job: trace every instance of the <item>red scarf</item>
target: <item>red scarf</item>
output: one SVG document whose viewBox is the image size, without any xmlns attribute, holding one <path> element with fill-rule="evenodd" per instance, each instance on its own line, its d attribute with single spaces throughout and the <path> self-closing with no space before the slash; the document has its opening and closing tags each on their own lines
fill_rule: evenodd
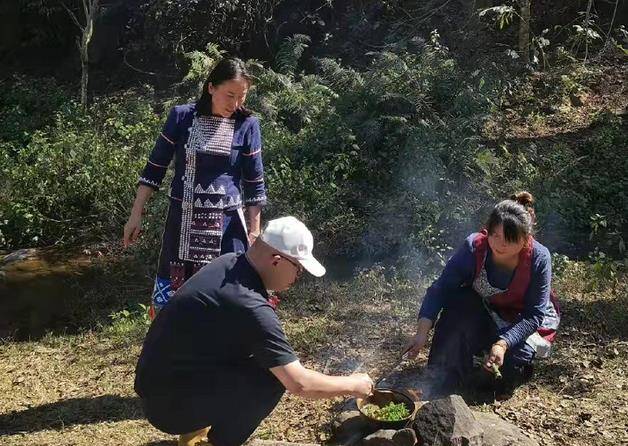
<svg viewBox="0 0 628 446">
<path fill-rule="evenodd" d="M 531 270 L 533 247 L 533 238 L 530 236 L 525 247 L 519 252 L 519 261 L 515 271 L 514 276 L 507 290 L 501 293 L 491 296 L 490 302 L 500 316 L 505 320 L 509 322 L 514 322 L 518 316 L 523 311 L 525 304 L 524 297 L 531 279 Z M 474 250 L 476 261 L 475 277 L 477 277 L 483 268 L 488 250 L 488 234 L 486 230 L 482 230 L 473 241 Z"/>
<path fill-rule="evenodd" d="M 529 236 L 526 244 L 519 254 L 519 261 L 512 279 L 507 290 L 492 296 L 488 299 L 501 318 L 509 322 L 515 322 L 524 309 L 525 305 L 525 294 L 531 281 L 533 246 L 534 238 Z M 488 249 L 488 234 L 486 230 L 482 230 L 473 241 L 474 252 L 476 261 L 476 265 L 474 281 L 483 269 Z M 538 333 L 551 343 L 554 339 L 556 334 L 555 330 L 543 328 L 539 328 Z M 550 290 L 550 299 L 554 306 L 558 314 L 560 314 L 559 306 L 554 291 Z"/>
</svg>

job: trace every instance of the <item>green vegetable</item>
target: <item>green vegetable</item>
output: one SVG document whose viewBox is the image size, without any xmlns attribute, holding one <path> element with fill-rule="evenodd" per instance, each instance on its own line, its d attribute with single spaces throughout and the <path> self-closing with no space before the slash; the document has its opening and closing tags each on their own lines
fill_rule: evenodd
<svg viewBox="0 0 628 446">
<path fill-rule="evenodd" d="M 500 371 L 498 366 L 494 363 L 492 365 L 492 370 L 497 380 L 498 379 L 502 379 L 502 375 Z"/>
<path fill-rule="evenodd" d="M 362 412 L 371 418 L 381 421 L 399 421 L 407 418 L 410 416 L 410 412 L 404 403 L 397 403 L 391 402 L 382 407 L 380 407 L 374 404 L 367 404 L 362 407 Z"/>
</svg>

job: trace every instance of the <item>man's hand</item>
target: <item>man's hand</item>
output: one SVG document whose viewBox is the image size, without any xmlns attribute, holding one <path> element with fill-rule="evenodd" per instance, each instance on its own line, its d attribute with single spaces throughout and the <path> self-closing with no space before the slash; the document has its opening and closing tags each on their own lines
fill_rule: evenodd
<svg viewBox="0 0 628 446">
<path fill-rule="evenodd" d="M 493 372 L 493 364 L 500 368 L 503 364 L 504 360 L 504 356 L 507 349 L 507 345 L 505 341 L 500 339 L 492 346 L 486 362 L 483 367 L 488 371 Z"/>
<path fill-rule="evenodd" d="M 353 381 L 354 388 L 352 391 L 352 395 L 358 398 L 365 398 L 372 394 L 374 388 L 374 384 L 372 380 L 367 373 L 357 373 L 349 376 Z"/>
</svg>

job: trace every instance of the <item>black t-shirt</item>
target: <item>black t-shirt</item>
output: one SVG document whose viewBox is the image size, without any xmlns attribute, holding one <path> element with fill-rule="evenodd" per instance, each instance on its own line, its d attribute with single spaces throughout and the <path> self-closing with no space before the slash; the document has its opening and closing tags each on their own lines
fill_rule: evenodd
<svg viewBox="0 0 628 446">
<path fill-rule="evenodd" d="M 194 392 L 210 392 L 218 387 L 247 385 L 236 381 L 242 367 L 266 369 L 291 363 L 297 359 L 283 332 L 279 319 L 268 301 L 268 295 L 259 276 L 244 255 L 226 254 L 214 260 L 189 279 L 177 292 L 153 322 L 146 337 L 136 370 L 135 389 L 140 396 L 150 396 L 186 390 Z"/>
</svg>

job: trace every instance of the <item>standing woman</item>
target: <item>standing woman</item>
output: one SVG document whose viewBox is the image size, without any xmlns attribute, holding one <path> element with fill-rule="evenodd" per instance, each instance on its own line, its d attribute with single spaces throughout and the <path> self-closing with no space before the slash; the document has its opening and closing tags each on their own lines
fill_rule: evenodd
<svg viewBox="0 0 628 446">
<path fill-rule="evenodd" d="M 153 292 L 151 318 L 155 315 L 182 284 L 204 265 L 222 254 L 230 252 L 244 252 L 259 234 L 261 208 L 266 202 L 261 149 L 262 143 L 259 122 L 243 105 L 252 82 L 242 60 L 235 58 L 225 58 L 218 63 L 205 81 L 201 95 L 196 103 L 177 106 L 171 110 L 138 182 L 138 188 L 131 214 L 124 228 L 123 246 L 127 247 L 136 241 L 141 231 L 141 222 L 144 206 L 155 190 L 159 188 L 171 161 L 174 156 L 174 177 L 170 186 L 170 205 L 163 235 L 157 275 Z M 242 207 L 247 207 L 247 222 Z"/>
<path fill-rule="evenodd" d="M 531 376 L 532 363 L 535 358 L 548 356 L 560 320 L 558 305 L 551 291 L 551 258 L 548 249 L 533 238 L 534 213 L 532 194 L 521 192 L 495 206 L 481 232 L 470 235 L 448 262 L 441 275 L 426 292 L 418 316 L 417 332 L 406 348 L 410 357 L 415 357 L 426 344 L 429 331 L 437 320 L 428 360 L 428 367 L 435 375 L 434 385 L 439 393 L 450 393 L 468 384 L 473 368 L 474 356 L 488 351 L 483 363 L 484 369 L 497 375 L 497 369 L 501 368 L 502 379 L 498 388 L 503 396 L 507 395 L 520 383 Z"/>
</svg>

